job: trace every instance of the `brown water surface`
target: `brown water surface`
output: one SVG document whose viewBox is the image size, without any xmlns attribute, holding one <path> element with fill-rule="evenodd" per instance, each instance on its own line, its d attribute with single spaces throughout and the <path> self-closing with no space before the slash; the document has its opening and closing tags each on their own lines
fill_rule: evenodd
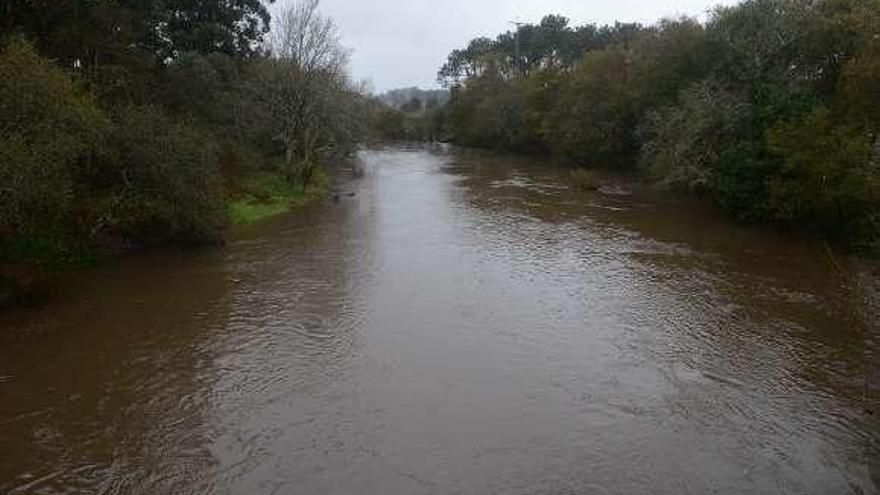
<svg viewBox="0 0 880 495">
<path fill-rule="evenodd" d="M 878 329 L 859 277 L 842 262 L 836 267 L 822 246 L 776 234 L 732 226 L 697 205 L 613 182 L 600 192 L 582 193 L 565 188 L 564 171 L 532 160 L 450 149 L 397 147 L 361 153 L 364 178 L 342 178 L 340 187 L 357 195 L 327 201 L 237 233 L 226 248 L 212 251 L 145 253 L 73 275 L 64 281 L 60 298 L 45 308 L 0 315 L 0 492 L 14 494 L 627 494 L 877 494 L 880 481 L 880 427 L 878 405 Z"/>
</svg>

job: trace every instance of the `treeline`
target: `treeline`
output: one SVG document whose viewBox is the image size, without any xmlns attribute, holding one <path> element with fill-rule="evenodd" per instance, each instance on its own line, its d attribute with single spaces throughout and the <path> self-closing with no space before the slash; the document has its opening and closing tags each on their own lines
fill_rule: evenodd
<svg viewBox="0 0 880 495">
<path fill-rule="evenodd" d="M 346 75 L 347 51 L 341 46 L 335 24 L 319 12 L 317 0 L 296 1 L 274 20 L 261 0 L 178 2 L 127 0 L 104 2 L 80 0 L 7 0 L 0 13 L 0 262 L 66 263 L 90 258 L 100 249 L 166 242 L 197 243 L 218 241 L 230 220 L 230 203 L 278 200 L 277 192 L 307 190 L 320 180 L 320 166 L 349 153 L 366 134 L 365 116 L 372 106 Z"/>
<path fill-rule="evenodd" d="M 450 94 L 448 90 L 424 90 L 415 87 L 392 90 L 377 96 L 375 100 L 379 105 L 371 120 L 374 124 L 378 136 L 385 140 L 402 141 L 436 141 L 448 138 L 445 131 L 445 114 L 443 108 L 449 102 Z"/>
<path fill-rule="evenodd" d="M 411 112 L 443 106 L 449 101 L 449 93 L 446 89 L 430 90 L 426 90 L 414 87 L 390 90 L 377 96 L 378 100 L 393 108 Z"/>
<path fill-rule="evenodd" d="M 669 187 L 709 197 L 739 219 L 777 223 L 813 231 L 880 254 L 880 0 L 748 0 L 736 6 L 714 8 L 705 24 L 689 18 L 668 19 L 651 26 L 632 24 L 571 26 L 563 16 L 547 16 L 538 25 L 523 25 L 494 39 L 478 38 L 462 49 L 453 51 L 439 73 L 440 80 L 452 90 L 452 99 L 445 111 L 445 123 L 451 139 L 460 144 L 553 154 L 584 167 L 641 168 L 651 179 Z"/>
</svg>

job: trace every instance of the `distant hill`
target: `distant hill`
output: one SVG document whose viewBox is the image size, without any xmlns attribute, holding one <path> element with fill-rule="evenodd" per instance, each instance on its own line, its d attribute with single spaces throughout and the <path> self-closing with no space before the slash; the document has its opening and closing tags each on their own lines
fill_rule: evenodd
<svg viewBox="0 0 880 495">
<path fill-rule="evenodd" d="M 410 111 L 419 111 L 423 109 L 436 107 L 445 105 L 449 100 L 450 96 L 448 90 L 425 90 L 415 87 L 405 88 L 391 90 L 378 96 L 378 100 L 389 106 L 399 110 Z"/>
</svg>

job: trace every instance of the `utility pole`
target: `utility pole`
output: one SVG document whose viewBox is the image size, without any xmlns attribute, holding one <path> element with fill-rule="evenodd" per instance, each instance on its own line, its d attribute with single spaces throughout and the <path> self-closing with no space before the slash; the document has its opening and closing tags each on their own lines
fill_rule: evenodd
<svg viewBox="0 0 880 495">
<path fill-rule="evenodd" d="M 516 31 L 514 35 L 515 43 L 515 64 L 514 62 L 515 77 L 521 77 L 522 75 L 521 53 L 520 46 L 520 28 L 524 23 L 516 21 L 509 22 L 516 27 Z"/>
</svg>

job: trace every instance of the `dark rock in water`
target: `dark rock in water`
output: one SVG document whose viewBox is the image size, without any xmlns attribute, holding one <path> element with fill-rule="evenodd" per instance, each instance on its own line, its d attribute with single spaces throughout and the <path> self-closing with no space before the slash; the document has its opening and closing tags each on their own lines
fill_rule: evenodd
<svg viewBox="0 0 880 495">
<path fill-rule="evenodd" d="M 49 280 L 45 273 L 37 266 L 31 263 L 6 263 L 0 265 L 0 307 L 10 307 L 16 305 L 38 305 L 44 303 L 51 293 Z"/>
<path fill-rule="evenodd" d="M 354 197 L 356 193 L 352 192 L 336 192 L 332 193 L 332 198 L 334 202 L 339 202 L 339 200 L 343 197 Z"/>
</svg>

